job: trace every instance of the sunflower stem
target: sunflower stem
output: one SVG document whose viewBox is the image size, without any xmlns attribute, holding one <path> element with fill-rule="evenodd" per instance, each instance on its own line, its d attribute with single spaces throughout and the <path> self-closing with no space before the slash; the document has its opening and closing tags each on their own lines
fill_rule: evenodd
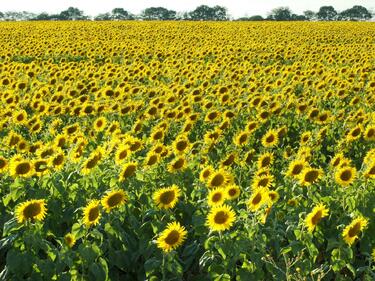
<svg viewBox="0 0 375 281">
<path fill-rule="evenodd" d="M 166 280 L 165 265 L 165 254 L 163 253 L 162 268 L 162 280 L 164 281 Z"/>
</svg>

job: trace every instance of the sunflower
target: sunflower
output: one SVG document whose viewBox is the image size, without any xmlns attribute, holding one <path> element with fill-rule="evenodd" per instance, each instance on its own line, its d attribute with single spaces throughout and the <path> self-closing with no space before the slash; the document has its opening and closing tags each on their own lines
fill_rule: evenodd
<svg viewBox="0 0 375 281">
<path fill-rule="evenodd" d="M 119 175 L 119 181 L 122 182 L 134 175 L 136 171 L 137 167 L 137 163 L 135 162 L 131 162 L 124 164 L 122 167 L 122 169 Z"/>
<path fill-rule="evenodd" d="M 144 166 L 151 167 L 156 164 L 159 163 L 160 159 L 161 159 L 160 155 L 151 151 L 149 151 L 146 156 L 145 160 L 144 161 Z"/>
<path fill-rule="evenodd" d="M 339 166 L 341 162 L 345 159 L 344 155 L 341 151 L 340 153 L 335 154 L 333 158 L 331 159 L 330 163 L 331 167 L 335 168 Z"/>
<path fill-rule="evenodd" d="M 191 146 L 189 140 L 186 135 L 179 135 L 172 144 L 173 151 L 175 155 L 180 155 L 184 154 L 188 152 Z"/>
<path fill-rule="evenodd" d="M 262 145 L 267 148 L 269 147 L 273 147 L 277 145 L 279 140 L 278 135 L 278 134 L 277 130 L 271 129 L 266 132 L 266 134 L 262 137 L 261 141 Z"/>
<path fill-rule="evenodd" d="M 210 191 L 207 198 L 208 202 L 208 205 L 211 206 L 218 206 L 223 204 L 226 198 L 225 188 L 216 188 L 211 190 Z"/>
<path fill-rule="evenodd" d="M 169 163 L 167 168 L 170 173 L 176 173 L 176 172 L 185 170 L 187 166 L 187 161 L 185 157 L 183 156 L 178 156 Z"/>
<path fill-rule="evenodd" d="M 74 235 L 70 233 L 67 233 L 64 237 L 64 241 L 69 248 L 71 248 L 75 245 L 76 241 L 76 239 Z"/>
<path fill-rule="evenodd" d="M 172 208 L 177 204 L 178 200 L 181 195 L 181 190 L 177 185 L 173 185 L 171 186 L 166 188 L 162 188 L 157 190 L 153 193 L 153 200 L 155 204 L 156 205 L 161 209 L 167 209 Z"/>
<path fill-rule="evenodd" d="M 337 170 L 334 175 L 336 183 L 337 183 L 342 186 L 349 186 L 354 180 L 356 176 L 356 168 L 348 166 L 346 166 Z"/>
<path fill-rule="evenodd" d="M 241 191 L 240 187 L 234 184 L 230 184 L 232 185 L 229 185 L 225 188 L 226 198 L 230 200 L 234 200 L 234 199 L 238 198 L 241 192 Z"/>
<path fill-rule="evenodd" d="M 369 163 L 366 168 L 364 172 L 364 177 L 366 178 L 375 179 L 375 161 L 373 161 Z"/>
<path fill-rule="evenodd" d="M 237 146 L 241 147 L 247 144 L 248 139 L 250 135 L 250 133 L 246 131 L 240 131 L 233 139 L 234 144 Z"/>
<path fill-rule="evenodd" d="M 345 227 L 342 233 L 342 236 L 345 242 L 349 245 L 353 244 L 354 242 L 358 237 L 359 233 L 365 229 L 367 227 L 368 221 L 367 219 L 361 216 L 353 220 L 352 221 L 350 224 Z"/>
<path fill-rule="evenodd" d="M 0 156 L 0 173 L 2 173 L 6 171 L 8 167 L 8 160 L 2 156 Z"/>
<path fill-rule="evenodd" d="M 34 173 L 34 167 L 32 163 L 32 161 L 27 160 L 20 157 L 13 157 L 10 161 L 9 168 L 9 172 L 12 177 L 26 177 L 24 178 L 31 177 Z"/>
<path fill-rule="evenodd" d="M 208 166 L 207 166 L 203 169 L 202 170 L 200 173 L 199 178 L 200 181 L 205 183 L 213 172 L 214 172 L 214 168 L 210 165 Z"/>
<path fill-rule="evenodd" d="M 223 231 L 229 229 L 233 224 L 236 218 L 235 212 L 234 212 L 230 206 L 223 204 L 225 205 L 217 206 L 213 207 L 207 217 L 206 225 L 210 228 L 211 231 Z"/>
<path fill-rule="evenodd" d="M 50 161 L 46 159 L 37 159 L 33 161 L 34 171 L 35 169 L 35 175 L 39 177 L 40 177 L 49 173 L 50 172 L 49 167 Z"/>
<path fill-rule="evenodd" d="M 357 126 L 353 128 L 347 133 L 346 138 L 345 138 L 347 142 L 351 142 L 360 138 L 361 137 L 362 129 L 361 125 L 357 125 Z"/>
<path fill-rule="evenodd" d="M 158 248 L 162 249 L 165 252 L 169 252 L 177 248 L 185 241 L 187 234 L 187 232 L 183 226 L 182 226 L 177 222 L 173 222 L 168 224 L 166 229 L 162 232 L 156 242 Z"/>
<path fill-rule="evenodd" d="M 64 152 L 61 149 L 57 151 L 55 155 L 53 155 L 52 159 L 50 161 L 53 167 L 56 171 L 60 171 L 63 167 L 64 166 L 65 158 Z"/>
<path fill-rule="evenodd" d="M 119 207 L 125 204 L 128 198 L 126 194 L 123 190 L 115 190 L 108 192 L 107 195 L 102 198 L 101 203 L 107 213 L 111 211 L 113 209 L 117 207 Z"/>
<path fill-rule="evenodd" d="M 129 145 L 125 145 L 123 144 L 119 146 L 115 154 L 115 163 L 118 165 L 120 165 L 126 158 L 130 156 L 131 153 Z"/>
<path fill-rule="evenodd" d="M 258 169 L 268 167 L 272 165 L 274 158 L 274 157 L 272 153 L 267 152 L 262 154 L 258 157 L 257 166 L 258 164 Z"/>
<path fill-rule="evenodd" d="M 280 196 L 278 192 L 276 191 L 268 191 L 269 203 L 269 205 L 271 205 L 275 203 L 279 200 Z"/>
<path fill-rule="evenodd" d="M 364 139 L 367 141 L 375 141 L 375 125 L 368 125 L 365 130 L 364 135 Z"/>
<path fill-rule="evenodd" d="M 319 204 L 312 209 L 312 210 L 307 216 L 305 220 L 305 224 L 307 227 L 309 232 L 313 232 L 315 228 L 321 219 L 327 216 L 328 216 L 329 210 L 323 204 Z"/>
<path fill-rule="evenodd" d="M 300 144 L 302 145 L 306 145 L 312 137 L 312 133 L 309 131 L 302 133 L 301 137 L 300 138 Z"/>
<path fill-rule="evenodd" d="M 237 158 L 235 153 L 231 153 L 225 157 L 220 163 L 221 168 L 222 167 L 226 167 L 231 166 L 234 162 L 235 164 L 236 158 Z"/>
<path fill-rule="evenodd" d="M 96 167 L 100 160 L 100 158 L 97 154 L 93 153 L 91 153 L 91 154 L 82 165 L 81 170 L 82 175 L 87 175 Z"/>
<path fill-rule="evenodd" d="M 219 170 L 212 172 L 208 179 L 207 184 L 209 188 L 213 188 L 224 187 L 231 183 L 233 179 L 232 175 L 228 172 L 223 169 L 219 169 Z"/>
<path fill-rule="evenodd" d="M 256 150 L 252 149 L 248 151 L 247 151 L 244 156 L 241 162 L 241 165 L 245 166 L 246 165 L 251 165 L 254 160 L 255 152 L 255 151 Z"/>
<path fill-rule="evenodd" d="M 84 224 L 88 227 L 98 224 L 101 216 L 100 209 L 100 201 L 98 200 L 93 200 L 87 204 L 83 211 L 84 215 Z"/>
<path fill-rule="evenodd" d="M 18 205 L 15 211 L 16 218 L 19 223 L 23 223 L 29 220 L 33 220 L 31 221 L 37 220 L 42 221 L 44 218 L 47 212 L 45 200 L 43 199 L 36 200 L 32 199 L 34 200 L 29 200 Z"/>
<path fill-rule="evenodd" d="M 288 169 L 286 173 L 287 176 L 294 178 L 298 178 L 304 168 L 308 166 L 308 163 L 304 160 L 298 159 L 294 159 L 296 160 L 291 161 L 288 167 Z"/>
<path fill-rule="evenodd" d="M 308 186 L 318 181 L 323 175 L 324 174 L 322 169 L 313 168 L 309 167 L 305 167 L 302 171 L 299 177 L 299 181 L 302 186 Z"/>
<path fill-rule="evenodd" d="M 268 189 L 264 188 L 260 188 L 256 190 L 255 189 L 252 195 L 248 201 L 248 208 L 251 209 L 249 210 L 254 212 L 256 211 L 265 204 L 269 202 Z"/>
<path fill-rule="evenodd" d="M 267 174 L 259 176 L 256 176 L 252 184 L 252 188 L 253 190 L 257 190 L 259 188 L 266 188 L 268 189 L 273 184 L 274 178 L 272 175 L 267 173 Z"/>
</svg>

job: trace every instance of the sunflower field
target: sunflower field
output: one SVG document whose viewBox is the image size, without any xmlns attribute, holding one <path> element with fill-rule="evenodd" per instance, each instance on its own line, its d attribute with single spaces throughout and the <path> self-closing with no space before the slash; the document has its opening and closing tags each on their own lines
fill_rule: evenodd
<svg viewBox="0 0 375 281">
<path fill-rule="evenodd" d="M 375 280 L 375 23 L 176 22 L 1 22 L 0 27 L 0 194 L 0 280 L 356 280 Z"/>
</svg>

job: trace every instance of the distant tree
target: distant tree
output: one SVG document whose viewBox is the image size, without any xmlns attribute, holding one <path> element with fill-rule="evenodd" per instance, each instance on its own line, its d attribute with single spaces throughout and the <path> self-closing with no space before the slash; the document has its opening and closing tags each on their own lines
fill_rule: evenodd
<svg viewBox="0 0 375 281">
<path fill-rule="evenodd" d="M 307 10 L 303 12 L 303 13 L 307 20 L 312 20 L 316 17 L 316 13 L 310 10 Z"/>
<path fill-rule="evenodd" d="M 305 15 L 301 15 L 293 14 L 291 16 L 291 20 L 294 21 L 304 21 L 308 20 Z"/>
<path fill-rule="evenodd" d="M 224 7 L 216 5 L 216 6 L 213 7 L 214 11 L 214 20 L 221 21 L 228 20 L 229 17 L 227 13 L 227 9 Z"/>
<path fill-rule="evenodd" d="M 31 20 L 36 17 L 36 15 L 32 13 L 24 11 L 20 12 L 8 11 L 10 12 L 5 12 L 3 15 L 3 20 L 8 21 L 22 21 Z"/>
<path fill-rule="evenodd" d="M 287 7 L 279 7 L 272 10 L 268 17 L 268 19 L 272 20 L 281 21 L 287 21 L 292 19 L 292 14 L 291 10 Z"/>
<path fill-rule="evenodd" d="M 329 21 L 335 20 L 337 17 L 337 11 L 333 8 L 335 7 L 329 6 L 321 6 L 319 10 L 317 14 L 316 14 L 318 19 L 320 20 Z"/>
<path fill-rule="evenodd" d="M 122 8 L 114 8 L 112 11 L 111 18 L 117 20 L 125 20 L 134 19 L 134 17 L 127 11 Z"/>
<path fill-rule="evenodd" d="M 48 13 L 44 12 L 40 14 L 33 18 L 33 20 L 41 21 L 50 20 L 51 18 L 51 17 Z"/>
<path fill-rule="evenodd" d="M 4 16 L 4 15 L 1 11 L 0 13 L 0 18 L 1 20 Z"/>
<path fill-rule="evenodd" d="M 167 8 L 159 7 L 151 7 L 146 9 L 145 9 L 142 14 L 141 17 L 146 20 L 172 20 L 176 18 L 176 11 L 165 9 Z"/>
<path fill-rule="evenodd" d="M 229 17 L 227 13 L 227 9 L 225 7 L 219 6 L 210 7 L 206 5 L 202 5 L 197 7 L 194 11 L 191 11 L 188 15 L 190 20 L 209 20 L 218 21 L 227 20 Z"/>
<path fill-rule="evenodd" d="M 351 8 L 343 11 L 339 14 L 339 19 L 342 20 L 349 20 L 354 21 L 367 20 L 371 18 L 372 16 L 370 12 L 364 7 L 362 6 L 356 5 Z"/>
<path fill-rule="evenodd" d="M 78 8 L 70 7 L 66 10 L 62 11 L 59 15 L 58 19 L 63 20 L 83 20 L 88 19 L 86 18 L 88 17 L 84 16 L 83 11 L 79 10 Z"/>
<path fill-rule="evenodd" d="M 102 21 L 106 20 L 107 21 L 112 19 L 111 14 L 109 13 L 103 13 L 105 14 L 100 14 L 95 17 L 94 18 L 95 21 Z"/>
<path fill-rule="evenodd" d="M 239 21 L 262 21 L 265 19 L 260 15 L 255 15 L 253 16 L 247 17 L 243 17 L 236 19 Z"/>
</svg>

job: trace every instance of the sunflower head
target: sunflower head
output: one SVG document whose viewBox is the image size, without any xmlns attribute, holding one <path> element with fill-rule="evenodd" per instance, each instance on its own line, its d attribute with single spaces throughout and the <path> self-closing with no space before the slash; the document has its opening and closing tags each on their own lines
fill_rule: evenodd
<svg viewBox="0 0 375 281">
<path fill-rule="evenodd" d="M 335 181 L 340 185 L 345 187 L 350 185 L 354 180 L 356 176 L 356 169 L 353 167 L 347 166 L 345 166 L 335 171 Z"/>
<path fill-rule="evenodd" d="M 308 214 L 305 220 L 305 224 L 307 227 L 309 232 L 313 232 L 320 220 L 325 217 L 328 216 L 329 210 L 322 204 L 318 204 L 320 205 L 315 206 L 312 211 Z"/>
<path fill-rule="evenodd" d="M 211 206 L 218 206 L 223 204 L 226 198 L 225 188 L 216 188 L 211 190 L 210 191 L 207 198 L 208 202 L 208 205 Z"/>
<path fill-rule="evenodd" d="M 302 171 L 299 177 L 300 183 L 303 186 L 308 186 L 312 184 L 317 182 L 323 175 L 323 173 L 322 169 L 313 168 L 309 167 L 305 167 Z"/>
<path fill-rule="evenodd" d="M 19 223 L 23 223 L 29 220 L 33 221 L 36 220 L 42 221 L 44 218 L 47 212 L 45 200 L 43 199 L 39 199 L 41 200 L 29 200 L 18 205 L 15 212 L 17 220 Z"/>
<path fill-rule="evenodd" d="M 166 209 L 173 208 L 177 203 L 180 196 L 181 196 L 181 192 L 180 188 L 176 185 L 172 185 L 172 186 L 166 188 L 162 188 L 155 191 L 153 195 L 153 199 L 154 203 L 159 207 L 157 208 Z"/>
<path fill-rule="evenodd" d="M 233 224 L 236 218 L 235 212 L 234 212 L 230 206 L 223 204 L 225 205 L 217 206 L 213 207 L 208 215 L 206 223 L 212 232 L 213 231 L 223 231 L 229 229 Z"/>
<path fill-rule="evenodd" d="M 123 166 L 119 176 L 119 181 L 122 182 L 134 175 L 136 171 L 137 167 L 137 163 L 135 162 L 130 162 L 123 165 Z"/>
<path fill-rule="evenodd" d="M 75 245 L 76 241 L 76 239 L 74 235 L 70 233 L 67 233 L 64 237 L 64 241 L 66 245 L 70 248 L 71 248 Z"/>
<path fill-rule="evenodd" d="M 166 229 L 162 232 L 156 242 L 158 248 L 162 249 L 165 252 L 169 252 L 179 247 L 185 241 L 187 234 L 187 232 L 183 226 L 181 226 L 178 222 L 174 222 L 168 224 Z"/>
<path fill-rule="evenodd" d="M 102 198 L 101 203 L 102 205 L 106 211 L 107 212 L 109 212 L 113 209 L 121 206 L 125 204 L 127 200 L 127 196 L 125 192 L 122 190 L 114 190 L 109 192 Z"/>
<path fill-rule="evenodd" d="M 366 228 L 368 224 L 368 220 L 365 218 L 361 216 L 352 221 L 350 224 L 345 227 L 342 233 L 342 236 L 344 240 L 348 245 L 352 245 L 357 238 L 361 231 L 362 231 Z"/>
<path fill-rule="evenodd" d="M 87 227 L 89 227 L 98 224 L 101 216 L 100 209 L 100 201 L 98 200 L 93 200 L 87 204 L 83 211 L 84 215 L 84 222 Z"/>
</svg>

